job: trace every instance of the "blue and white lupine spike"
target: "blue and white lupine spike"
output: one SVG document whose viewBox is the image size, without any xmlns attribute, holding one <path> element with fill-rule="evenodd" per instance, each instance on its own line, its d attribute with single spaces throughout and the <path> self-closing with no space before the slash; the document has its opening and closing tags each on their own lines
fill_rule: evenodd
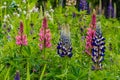
<svg viewBox="0 0 120 80">
<path fill-rule="evenodd" d="M 101 28 L 99 27 L 100 25 L 100 23 L 97 23 L 96 32 L 95 37 L 93 39 L 93 44 L 92 42 L 93 47 L 92 52 L 92 61 L 94 62 L 94 66 L 93 64 L 92 69 L 96 69 L 97 70 L 102 69 L 102 64 L 101 64 L 104 59 L 104 57 L 105 53 L 104 55 L 105 49 L 105 41 L 104 43 L 105 38 L 103 37 L 102 36 Z"/>
<path fill-rule="evenodd" d="M 72 57 L 72 50 L 70 38 L 70 34 L 69 25 L 65 25 L 67 26 L 63 26 L 61 29 L 61 31 L 60 42 L 58 44 L 57 48 L 57 52 L 61 57 L 68 56 L 68 57 Z"/>
</svg>

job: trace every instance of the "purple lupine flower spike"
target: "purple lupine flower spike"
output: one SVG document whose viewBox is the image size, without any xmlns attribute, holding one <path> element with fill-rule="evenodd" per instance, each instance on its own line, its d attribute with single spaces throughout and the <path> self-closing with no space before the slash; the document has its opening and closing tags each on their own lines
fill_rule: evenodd
<svg viewBox="0 0 120 80">
<path fill-rule="evenodd" d="M 61 34 L 60 41 L 58 44 L 57 49 L 57 53 L 62 57 L 66 56 L 71 57 L 72 57 L 72 49 L 71 45 L 70 36 L 69 25 L 64 25 L 61 30 Z"/>
<path fill-rule="evenodd" d="M 15 76 L 14 80 L 20 80 L 20 75 L 19 71 L 17 71 Z"/>
<path fill-rule="evenodd" d="M 104 55 L 105 49 L 105 41 L 104 43 L 105 38 L 103 37 L 102 36 L 101 28 L 99 27 L 100 23 L 101 22 L 99 22 L 96 28 L 96 33 L 94 38 L 93 39 L 92 46 L 93 44 L 92 55 L 92 60 L 94 63 L 94 65 L 92 67 L 93 70 L 101 70 L 102 68 L 102 60 L 103 62 L 104 58 L 105 53 Z"/>
<path fill-rule="evenodd" d="M 87 10 L 88 14 L 90 12 L 89 9 L 89 5 L 86 0 L 80 0 L 79 6 L 78 9 L 80 11 Z"/>
<path fill-rule="evenodd" d="M 108 8 L 108 18 L 113 18 L 114 14 L 114 10 L 112 4 L 112 0 L 110 0 L 110 2 Z"/>
</svg>

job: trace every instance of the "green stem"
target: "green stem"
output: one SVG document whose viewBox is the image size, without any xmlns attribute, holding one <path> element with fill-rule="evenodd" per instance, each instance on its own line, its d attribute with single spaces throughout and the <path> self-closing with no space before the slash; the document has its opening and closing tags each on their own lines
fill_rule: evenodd
<svg viewBox="0 0 120 80">
<path fill-rule="evenodd" d="M 8 7 L 5 7 L 5 17 L 6 15 L 6 8 Z"/>
<path fill-rule="evenodd" d="M 20 47 L 20 54 L 22 54 L 22 44 Z"/>
<path fill-rule="evenodd" d="M 1 9 L 1 24 L 2 22 L 2 7 Z M 1 4 L 2 4 L 2 0 L 1 0 Z"/>
<path fill-rule="evenodd" d="M 45 63 L 44 67 L 40 76 L 40 79 L 38 80 L 42 80 L 43 77 L 46 69 L 46 65 L 48 64 Z M 44 42 L 44 60 L 46 60 L 45 49 L 45 39 Z"/>
<path fill-rule="evenodd" d="M 65 65 L 66 76 L 66 80 L 67 80 L 67 78 L 68 68 L 67 64 L 68 66 L 68 61 L 66 56 L 65 59 L 66 63 L 65 61 L 66 64 Z"/>
<path fill-rule="evenodd" d="M 27 59 L 27 80 L 30 80 L 30 69 L 29 71 L 30 66 L 29 65 L 29 61 Z"/>
<path fill-rule="evenodd" d="M 42 79 L 44 75 L 44 73 L 46 69 L 46 64 L 45 64 L 41 74 L 40 77 L 40 79 L 38 80 L 42 80 Z"/>
</svg>

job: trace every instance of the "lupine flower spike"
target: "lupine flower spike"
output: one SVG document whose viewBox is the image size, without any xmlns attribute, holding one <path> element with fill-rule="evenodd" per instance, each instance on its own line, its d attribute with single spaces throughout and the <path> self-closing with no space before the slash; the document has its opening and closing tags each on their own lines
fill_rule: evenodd
<svg viewBox="0 0 120 80">
<path fill-rule="evenodd" d="M 99 9 L 98 14 L 101 15 L 102 11 L 102 0 L 99 0 Z"/>
<path fill-rule="evenodd" d="M 87 10 L 88 14 L 89 12 L 89 5 L 86 0 L 80 0 L 79 6 L 78 9 L 80 11 Z"/>
<path fill-rule="evenodd" d="M 102 68 L 102 64 L 101 63 L 104 59 L 104 57 L 105 53 L 104 55 L 105 49 L 105 41 L 104 43 L 105 38 L 103 37 L 102 36 L 101 28 L 99 27 L 100 25 L 100 21 L 97 25 L 95 36 L 94 36 L 92 44 L 93 47 L 92 52 L 92 60 L 94 63 L 94 65 L 92 67 L 93 70 L 101 70 Z"/>
<path fill-rule="evenodd" d="M 112 4 L 112 0 L 110 0 L 110 2 L 108 8 L 108 18 L 113 18 L 114 14 L 114 10 Z"/>
<path fill-rule="evenodd" d="M 42 27 L 40 29 L 40 34 L 39 32 L 40 39 L 39 37 L 40 44 L 39 45 L 41 51 L 43 48 L 47 48 L 51 47 L 51 41 L 50 43 L 51 39 L 51 35 L 49 27 L 48 29 L 47 18 L 45 16 L 42 23 Z"/>
<path fill-rule="evenodd" d="M 22 20 L 20 23 L 20 26 L 18 34 L 16 37 L 16 44 L 22 46 L 23 45 L 27 45 L 28 44 L 27 40 L 27 36 L 23 33 L 24 31 L 24 26 Z"/>
<path fill-rule="evenodd" d="M 72 57 L 72 50 L 70 38 L 70 32 L 69 25 L 65 25 L 63 26 L 62 27 L 61 31 L 60 42 L 58 44 L 57 49 L 57 53 L 62 57 L 66 56 L 71 57 Z"/>
<path fill-rule="evenodd" d="M 116 3 L 114 3 L 114 18 L 116 18 L 116 14 L 117 10 L 116 7 Z"/>
<path fill-rule="evenodd" d="M 91 49 L 93 48 L 92 44 L 92 40 L 95 35 L 96 23 L 96 17 L 95 10 L 92 16 L 92 20 L 90 26 L 91 27 L 87 29 L 88 31 L 87 30 L 86 43 L 86 48 L 85 52 L 90 55 L 91 55 Z"/>
<path fill-rule="evenodd" d="M 16 74 L 14 80 L 20 80 L 20 75 L 19 71 L 16 71 Z"/>
</svg>

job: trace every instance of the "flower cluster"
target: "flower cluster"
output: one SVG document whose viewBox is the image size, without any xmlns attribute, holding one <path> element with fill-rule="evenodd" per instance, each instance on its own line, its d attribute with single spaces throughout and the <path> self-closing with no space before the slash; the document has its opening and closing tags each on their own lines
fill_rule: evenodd
<svg viewBox="0 0 120 80">
<path fill-rule="evenodd" d="M 100 30 L 99 26 L 97 26 L 96 31 L 95 37 L 93 39 L 92 46 L 93 44 L 92 55 L 92 60 L 94 63 L 94 65 L 92 67 L 93 70 L 97 70 L 102 69 L 102 64 L 101 63 L 104 59 L 105 45 L 105 41 L 104 43 L 105 38 L 103 37 L 102 36 L 101 30 Z"/>
<path fill-rule="evenodd" d="M 85 50 L 87 54 L 91 55 L 91 51 L 92 47 L 93 47 L 91 43 L 92 43 L 92 38 L 93 38 L 95 34 L 95 30 L 93 30 L 90 28 L 88 28 L 88 30 L 86 38 L 86 50 Z"/>
<path fill-rule="evenodd" d="M 87 10 L 88 13 L 89 11 L 89 5 L 86 0 L 80 0 L 79 7 L 78 8 L 79 12 L 80 10 L 84 11 L 82 10 Z"/>
<path fill-rule="evenodd" d="M 60 42 L 58 44 L 57 49 L 57 53 L 62 57 L 66 56 L 71 57 L 72 57 L 72 49 L 71 45 L 70 36 L 69 26 L 67 25 L 65 26 L 63 26 L 61 30 L 61 35 Z"/>
<path fill-rule="evenodd" d="M 110 2 L 108 8 L 108 18 L 113 18 L 114 16 L 114 9 L 112 5 L 112 0 L 110 0 Z"/>
<path fill-rule="evenodd" d="M 17 71 L 15 76 L 14 80 L 20 80 L 20 75 L 19 71 Z"/>
<path fill-rule="evenodd" d="M 91 49 L 93 48 L 92 44 L 92 40 L 95 35 L 96 23 L 96 16 L 95 11 L 92 16 L 92 20 L 90 26 L 91 27 L 87 29 L 88 31 L 87 30 L 86 43 L 86 48 L 85 52 L 90 55 L 91 55 Z"/>
<path fill-rule="evenodd" d="M 40 45 L 39 43 L 40 50 L 41 50 L 46 47 L 47 48 L 51 47 L 51 41 L 50 43 L 51 39 L 51 36 L 50 29 L 48 29 L 47 18 L 45 16 L 42 23 L 42 27 L 40 29 L 40 34 L 39 32 L 40 39 L 39 37 Z"/>
<path fill-rule="evenodd" d="M 24 28 L 22 20 L 20 23 L 20 28 L 18 34 L 20 34 L 16 36 L 16 44 L 18 45 L 22 45 L 20 46 L 24 45 L 27 45 L 28 44 L 27 40 L 27 36 L 23 33 Z"/>
<path fill-rule="evenodd" d="M 71 5 L 76 5 L 76 0 L 66 0 L 66 5 L 70 6 Z"/>
</svg>

